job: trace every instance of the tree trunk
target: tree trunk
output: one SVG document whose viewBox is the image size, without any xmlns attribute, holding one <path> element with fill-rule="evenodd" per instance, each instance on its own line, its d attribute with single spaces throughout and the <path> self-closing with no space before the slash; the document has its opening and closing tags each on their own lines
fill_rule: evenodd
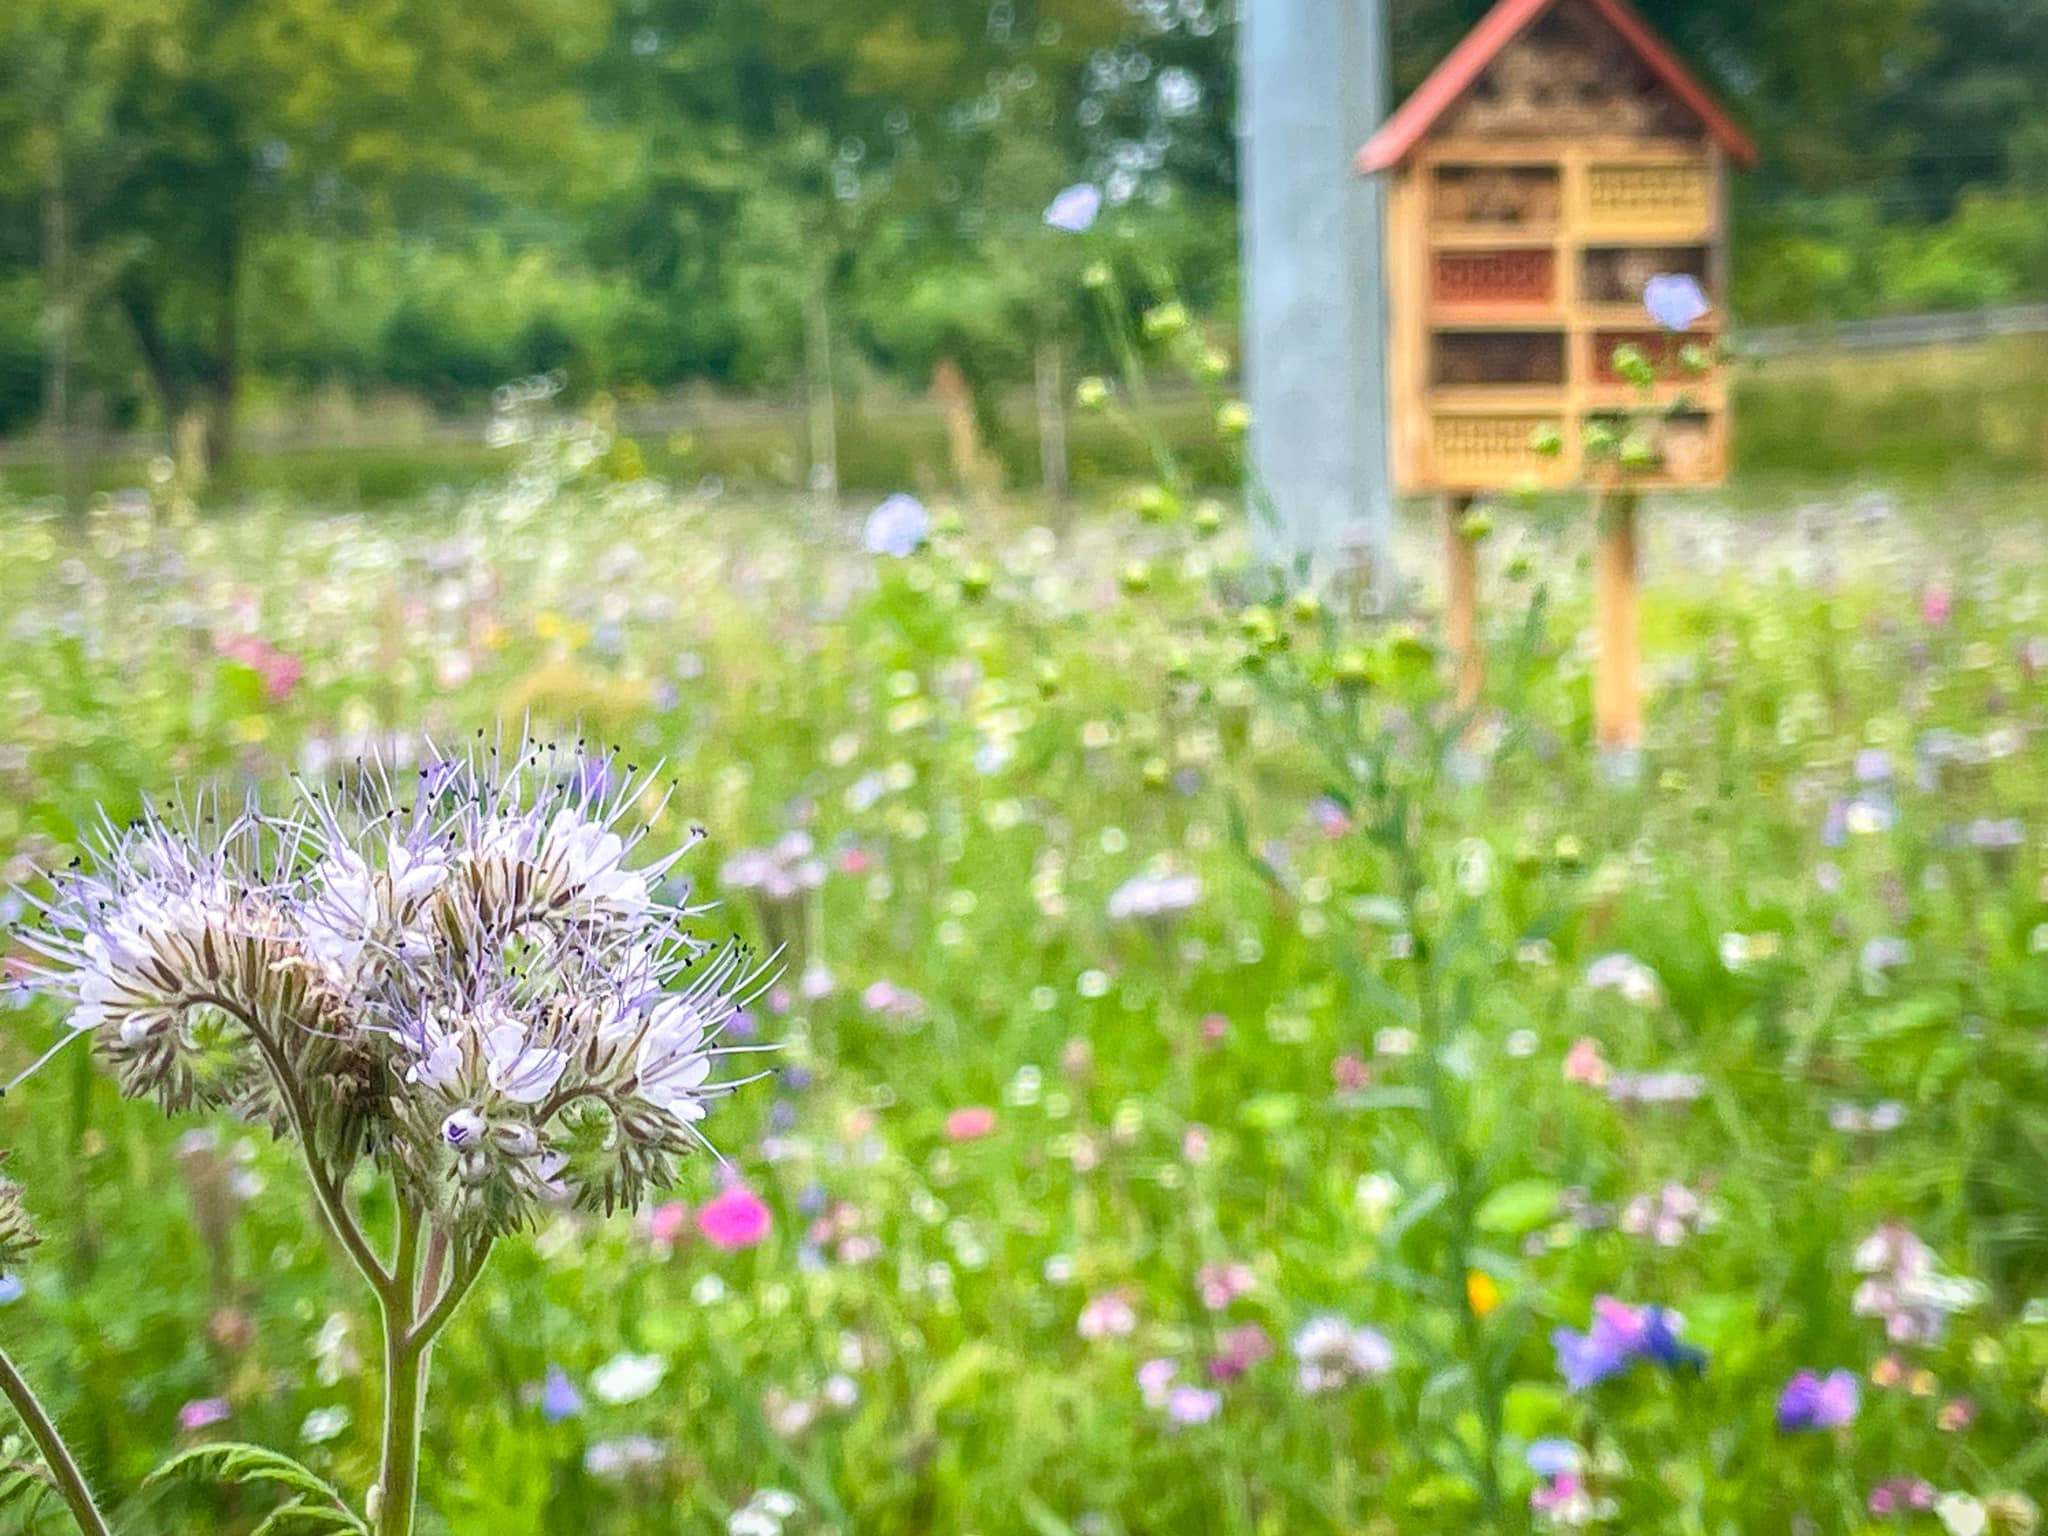
<svg viewBox="0 0 2048 1536">
<path fill-rule="evenodd" d="M 992 495 L 1000 478 L 987 451 L 976 419 L 974 393 L 956 359 L 942 356 L 934 366 L 930 393 L 939 409 L 947 435 L 952 472 L 959 487 L 977 497 Z"/>
<path fill-rule="evenodd" d="M 188 398 L 186 383 L 163 329 L 155 293 L 138 270 L 131 269 L 123 274 L 116 288 L 118 302 L 134 336 L 162 416 L 167 440 L 173 447 L 186 411 Z"/>
<path fill-rule="evenodd" d="M 218 287 L 215 294 L 217 309 L 213 354 L 209 361 L 204 440 L 205 467 L 210 474 L 218 474 L 227 467 L 232 456 L 234 417 L 239 389 L 239 295 L 240 253 L 238 226 L 232 218 L 224 218 L 219 226 L 216 253 Z"/>
<path fill-rule="evenodd" d="M 824 273 L 820 273 L 805 296 L 805 361 L 807 381 L 811 491 L 825 504 L 836 507 L 838 496 L 836 433 L 836 396 L 832 375 L 830 321 Z"/>
<path fill-rule="evenodd" d="M 61 136 L 52 151 L 44 196 L 43 251 L 45 324 L 48 332 L 48 354 L 44 385 L 44 426 L 49 439 L 61 498 L 67 510 L 75 513 L 83 507 L 83 486 L 76 457 L 71 408 L 74 305 L 71 271 L 71 212 Z"/>
</svg>

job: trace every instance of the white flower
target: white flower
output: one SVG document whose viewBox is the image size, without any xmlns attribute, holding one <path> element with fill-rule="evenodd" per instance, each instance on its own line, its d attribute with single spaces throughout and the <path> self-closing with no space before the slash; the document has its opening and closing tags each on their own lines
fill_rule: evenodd
<svg viewBox="0 0 2048 1536">
<path fill-rule="evenodd" d="M 1163 919 L 1189 909 L 1198 903 L 1203 893 L 1203 886 L 1199 877 L 1192 875 L 1140 875 L 1127 881 L 1111 894 L 1107 907 L 1108 916 L 1116 920 L 1141 919 Z"/>
<path fill-rule="evenodd" d="M 1303 1392 L 1316 1395 L 1340 1390 L 1356 1380 L 1382 1376 L 1392 1369 L 1394 1358 L 1391 1344 L 1377 1330 L 1353 1325 L 1340 1317 L 1324 1314 L 1311 1319 L 1296 1335 L 1293 1346 L 1298 1362 L 1298 1385 Z"/>
<path fill-rule="evenodd" d="M 1942 1495 L 1935 1504 L 1935 1513 L 1951 1536 L 1981 1536 L 1988 1526 L 1988 1512 L 1982 1501 L 1967 1493 L 1951 1492 Z"/>
<path fill-rule="evenodd" d="M 600 1402 L 616 1406 L 640 1401 L 653 1393 L 665 1377 L 666 1365 L 659 1355 L 623 1353 L 612 1358 L 593 1373 L 590 1383 L 592 1393 Z"/>
<path fill-rule="evenodd" d="M 481 1041 L 491 1088 L 516 1104 L 535 1104 L 547 1098 L 567 1067 L 568 1056 L 560 1050 L 535 1046 L 530 1041 L 525 1027 L 511 1020 L 493 1026 L 483 1033 Z"/>
<path fill-rule="evenodd" d="M 655 1006 L 638 1050 L 635 1070 L 642 1099 L 688 1123 L 702 1119 L 706 1111 L 699 1095 L 710 1075 L 711 1061 L 705 1049 L 706 1023 L 696 1007 L 683 998 L 666 998 Z"/>
<path fill-rule="evenodd" d="M 350 1410 L 341 1404 L 311 1410 L 302 1422 L 300 1437 L 306 1445 L 321 1445 L 336 1439 L 347 1430 L 353 1420 Z"/>
<path fill-rule="evenodd" d="M 1632 956 L 1624 953 L 1613 953 L 1598 958 L 1589 966 L 1586 977 L 1587 984 L 1596 990 L 1612 990 L 1627 1001 L 1639 1007 L 1655 1007 L 1662 999 L 1661 983 L 1655 971 Z"/>
<path fill-rule="evenodd" d="M 553 877 L 571 915 L 582 918 L 635 916 L 647 910 L 651 897 L 646 873 L 625 865 L 626 846 L 622 838 L 603 824 L 589 820 L 577 807 L 564 807 L 552 817 L 538 863 Z"/>
<path fill-rule="evenodd" d="M 613 1480 L 659 1465 L 665 1454 L 659 1444 L 646 1436 L 634 1435 L 593 1443 L 585 1453 L 584 1467 L 592 1476 Z"/>
</svg>

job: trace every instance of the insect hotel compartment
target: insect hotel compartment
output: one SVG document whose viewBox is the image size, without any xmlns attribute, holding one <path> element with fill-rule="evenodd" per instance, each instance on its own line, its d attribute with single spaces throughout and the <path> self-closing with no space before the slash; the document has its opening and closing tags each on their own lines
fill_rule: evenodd
<svg viewBox="0 0 2048 1536">
<path fill-rule="evenodd" d="M 1439 387 L 1504 386 L 1562 387 L 1567 377 L 1566 338 L 1559 332 L 1488 332 L 1439 332 L 1434 339 L 1433 384 Z"/>
<path fill-rule="evenodd" d="M 1432 221 L 1443 226 L 1477 225 L 1495 227 L 1547 228 L 1557 223 L 1562 207 L 1560 176 L 1556 167 L 1470 167 L 1444 166 L 1435 171 L 1431 208 Z"/>
<path fill-rule="evenodd" d="M 1712 227 L 1714 216 L 1713 180 L 1706 165 L 1697 162 L 1649 163 L 1596 163 L 1587 168 L 1583 182 L 1584 224 L 1591 230 L 1667 229 L 1705 232 Z"/>
<path fill-rule="evenodd" d="M 1616 366 L 1615 353 L 1622 348 L 1633 348 L 1649 362 L 1658 381 L 1675 383 L 1700 382 L 1706 376 L 1685 368 L 1682 354 L 1687 346 L 1696 347 L 1708 361 L 1714 357 L 1714 339 L 1705 333 L 1675 334 L 1657 330 L 1605 330 L 1596 332 L 1591 339 L 1594 378 L 1602 385 L 1618 385 L 1630 382 Z"/>
<path fill-rule="evenodd" d="M 1689 275 L 1711 294 L 1709 253 L 1703 246 L 1622 246 L 1587 248 L 1582 254 L 1579 291 L 1583 302 L 1640 307 L 1645 289 L 1651 279 L 1662 274 Z"/>
<path fill-rule="evenodd" d="M 1530 484 L 1554 484 L 1570 478 L 1569 460 L 1540 452 L 1539 437 L 1557 427 L 1557 418 L 1534 415 L 1485 415 L 1441 414 L 1433 419 L 1429 450 L 1435 476 L 1446 485 L 1478 488 Z"/>
<path fill-rule="evenodd" d="M 1548 306 L 1556 301 L 1556 255 L 1551 249 L 1539 249 L 1488 251 L 1440 251 L 1435 254 L 1432 265 L 1431 298 L 1439 306 L 1510 304 Z"/>
</svg>

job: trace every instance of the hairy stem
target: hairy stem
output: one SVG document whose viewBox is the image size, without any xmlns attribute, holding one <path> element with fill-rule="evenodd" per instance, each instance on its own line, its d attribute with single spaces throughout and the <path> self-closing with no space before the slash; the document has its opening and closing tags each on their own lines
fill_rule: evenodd
<svg viewBox="0 0 2048 1536">
<path fill-rule="evenodd" d="M 0 1349 L 0 1389 L 15 1410 L 38 1449 L 78 1527 L 87 1536 L 110 1536 L 108 1527 L 73 1456 L 51 1418 L 5 1351 Z"/>
<path fill-rule="evenodd" d="M 383 1311 L 385 1393 L 379 1474 L 371 1512 L 377 1536 L 412 1536 L 415 1517 L 422 1414 L 428 1375 L 428 1345 L 413 1343 L 409 1300 L 387 1299 Z"/>
</svg>

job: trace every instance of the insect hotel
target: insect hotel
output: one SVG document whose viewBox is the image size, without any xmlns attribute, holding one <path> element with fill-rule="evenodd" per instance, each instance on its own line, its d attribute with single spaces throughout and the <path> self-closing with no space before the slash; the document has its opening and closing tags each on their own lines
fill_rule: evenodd
<svg viewBox="0 0 2048 1536">
<path fill-rule="evenodd" d="M 1466 701 L 1479 693 L 1476 552 L 1463 524 L 1474 496 L 1525 489 L 1589 489 L 1599 497 L 1597 736 L 1604 750 L 1636 748 L 1641 736 L 1636 600 L 1635 495 L 1643 489 L 1710 486 L 1725 477 L 1729 447 L 1728 391 L 1719 348 L 1727 279 L 1725 192 L 1729 165 L 1754 163 L 1754 146 L 1626 0 L 1502 0 L 1360 152 L 1358 170 L 1388 178 L 1387 241 L 1394 472 L 1402 492 L 1440 495 L 1446 503 L 1447 629 Z M 1646 307 L 1645 292 L 1667 294 L 1660 319 Z"/>
</svg>

